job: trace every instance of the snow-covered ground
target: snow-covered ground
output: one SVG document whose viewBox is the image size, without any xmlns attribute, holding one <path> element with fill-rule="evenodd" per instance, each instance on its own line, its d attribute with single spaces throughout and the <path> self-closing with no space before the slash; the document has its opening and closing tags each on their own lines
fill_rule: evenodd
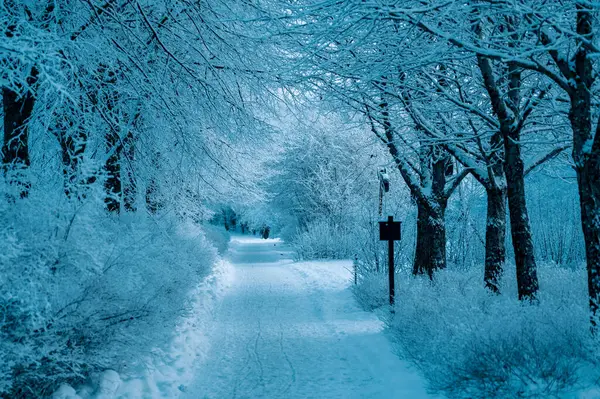
<svg viewBox="0 0 600 399">
<path fill-rule="evenodd" d="M 425 390 L 423 379 L 396 356 L 390 343 L 383 334 L 383 323 L 373 314 L 360 310 L 350 291 L 351 275 L 349 262 L 333 261 L 295 263 L 291 259 L 291 253 L 281 241 L 239 236 L 233 238 L 227 258 L 217 266 L 215 272 L 198 287 L 194 312 L 182 322 L 169 351 L 152 362 L 153 366 L 136 376 L 120 376 L 114 371 L 107 371 L 91 386 L 80 387 L 77 391 L 67 385 L 60 388 L 52 398 L 59 399 L 95 399 L 182 398 L 186 399 L 299 398 L 333 399 L 338 398 L 394 398 L 417 399 L 430 397 Z"/>
<path fill-rule="evenodd" d="M 207 333 L 211 320 L 215 317 L 213 313 L 216 305 L 227 291 L 233 277 L 233 267 L 228 261 L 220 261 L 215 267 L 213 273 L 201 282 L 193 293 L 193 307 L 189 315 L 180 322 L 170 347 L 163 351 L 157 349 L 155 354 L 148 359 L 146 368 L 129 372 L 125 375 L 120 375 L 112 370 L 107 370 L 100 375 L 94 376 L 88 385 L 81 386 L 75 389 L 64 383 L 52 396 L 52 399 L 166 399 L 177 398 L 185 388 L 195 377 L 195 370 L 194 365 L 202 363 L 206 358 L 211 343 Z"/>
<path fill-rule="evenodd" d="M 205 398 L 402 398 L 415 399 L 431 397 L 425 391 L 423 380 L 395 355 L 390 344 L 382 332 L 383 324 L 375 315 L 359 310 L 349 289 L 351 275 L 348 262 L 317 262 L 295 263 L 290 260 L 290 254 L 281 241 L 236 237 L 231 244 L 229 260 L 233 268 L 233 279 L 223 298 L 216 306 L 207 336 L 211 346 L 206 359 L 197 363 L 192 382 L 183 389 L 181 397 L 190 399 Z"/>
</svg>

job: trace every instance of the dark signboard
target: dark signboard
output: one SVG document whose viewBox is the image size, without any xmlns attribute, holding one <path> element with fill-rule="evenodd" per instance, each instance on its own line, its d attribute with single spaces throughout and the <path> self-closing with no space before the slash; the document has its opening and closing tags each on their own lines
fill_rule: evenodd
<svg viewBox="0 0 600 399">
<path fill-rule="evenodd" d="M 399 241 L 401 238 L 401 222 L 393 221 L 393 217 L 389 216 L 387 221 L 383 222 L 379 222 L 380 232 L 380 240 L 385 241 Z"/>
</svg>

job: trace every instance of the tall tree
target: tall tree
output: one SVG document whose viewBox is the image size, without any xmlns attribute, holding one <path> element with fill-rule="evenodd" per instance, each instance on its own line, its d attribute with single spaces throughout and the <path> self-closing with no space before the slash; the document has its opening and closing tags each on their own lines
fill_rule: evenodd
<svg viewBox="0 0 600 399">
<path fill-rule="evenodd" d="M 29 126 L 35 106 L 39 76 L 38 66 L 27 61 L 23 62 L 17 54 L 12 55 L 10 50 L 0 64 L 7 68 L 7 72 L 2 73 L 5 77 L 4 81 L 10 83 L 2 87 L 2 99 L 4 115 L 3 127 L 4 132 L 2 146 L 2 161 L 3 169 L 9 183 L 16 186 L 21 198 L 26 197 L 30 189 L 30 185 L 25 172 L 30 166 L 29 144 Z M 7 5 L 0 8 L 5 15 L 0 24 L 4 31 L 2 34 L 7 42 L 15 41 L 17 45 L 21 44 L 23 32 L 28 28 L 37 34 L 43 35 L 49 28 L 51 22 L 53 9 L 52 3 L 43 2 L 39 5 L 31 4 L 22 4 L 10 1 Z M 24 74 L 25 78 L 20 78 L 19 74 Z"/>
<path fill-rule="evenodd" d="M 382 80 L 376 84 L 381 92 L 379 103 L 376 108 L 365 103 L 365 109 L 372 131 L 387 147 L 389 152 L 405 183 L 409 189 L 417 205 L 417 233 L 413 274 L 427 274 L 431 279 L 435 270 L 446 268 L 446 241 L 445 214 L 449 197 L 468 174 L 468 169 L 454 175 L 450 166 L 451 160 L 449 155 L 444 147 L 429 143 L 425 140 L 418 140 L 415 148 L 409 146 L 407 150 L 412 150 L 417 154 L 418 166 L 412 163 L 406 155 L 406 149 L 401 149 L 401 143 L 408 143 L 407 138 L 403 137 L 393 123 L 390 113 L 390 90 L 387 80 Z M 416 129 L 420 130 L 421 126 L 417 124 Z"/>
<path fill-rule="evenodd" d="M 456 1 L 442 3 L 432 2 L 427 9 L 416 3 L 393 11 L 396 17 L 455 46 L 475 54 L 484 71 L 489 70 L 487 66 L 491 61 L 508 62 L 510 81 L 517 84 L 522 70 L 534 71 L 566 92 L 569 106 L 569 118 L 572 130 L 572 153 L 578 182 L 581 210 L 581 221 L 586 251 L 589 299 L 593 327 L 598 324 L 600 295 L 600 225 L 597 221 L 600 214 L 600 191 L 597 184 L 600 162 L 600 143 L 598 109 L 591 98 L 597 90 L 595 58 L 600 51 L 594 43 L 596 18 L 599 8 L 597 4 L 581 1 L 566 2 L 554 1 L 542 4 L 520 1 L 515 4 L 475 1 L 464 7 Z M 500 33 L 483 39 L 476 28 L 472 34 L 457 30 L 457 26 L 473 24 L 474 14 L 479 27 L 484 26 L 487 31 Z M 498 113 L 512 119 L 510 107 L 515 99 L 501 97 L 503 101 L 494 101 Z M 488 79 L 486 85 L 493 89 L 492 74 L 484 72 Z M 519 93 L 518 86 L 514 85 L 508 94 L 513 96 Z M 516 133 L 505 129 L 508 137 Z M 491 20 L 483 15 L 495 15 Z M 444 18 L 439 18 L 443 9 Z M 519 174 L 518 165 L 514 172 Z"/>
</svg>

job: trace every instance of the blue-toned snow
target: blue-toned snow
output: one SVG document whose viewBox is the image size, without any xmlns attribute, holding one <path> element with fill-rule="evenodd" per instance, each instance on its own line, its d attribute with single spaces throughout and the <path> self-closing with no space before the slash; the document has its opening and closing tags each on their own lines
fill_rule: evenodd
<svg viewBox="0 0 600 399">
<path fill-rule="evenodd" d="M 214 273 L 201 284 L 194 294 L 195 302 L 193 312 L 181 322 L 170 349 L 149 363 L 147 369 L 125 376 L 108 369 L 93 384 L 74 389 L 65 384 L 53 395 L 53 399 L 244 399 L 292 399 L 296 398 L 341 399 L 418 399 L 432 397 L 425 391 L 423 379 L 395 355 L 391 344 L 383 334 L 383 324 L 376 315 L 360 310 L 351 292 L 351 263 L 342 261 L 293 262 L 289 251 L 281 241 L 234 236 L 227 258 L 218 264 Z"/>
<path fill-rule="evenodd" d="M 401 398 L 413 399 L 428 398 L 422 379 L 395 355 L 389 342 L 382 332 L 383 324 L 374 314 L 362 311 L 357 305 L 350 291 L 351 275 L 348 262 L 315 262 L 293 263 L 283 244 L 276 240 L 263 240 L 239 237 L 232 242 L 229 260 L 234 269 L 230 288 L 216 308 L 208 336 L 211 343 L 207 358 L 197 366 L 193 382 L 187 387 L 182 397 L 191 399 L 202 398 Z"/>
</svg>

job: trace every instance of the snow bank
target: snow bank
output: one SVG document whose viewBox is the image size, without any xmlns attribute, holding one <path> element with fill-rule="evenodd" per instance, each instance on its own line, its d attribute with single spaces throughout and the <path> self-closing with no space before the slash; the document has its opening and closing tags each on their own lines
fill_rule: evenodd
<svg viewBox="0 0 600 399">
<path fill-rule="evenodd" d="M 214 306 L 233 279 L 233 269 L 229 262 L 219 261 L 212 272 L 191 294 L 193 298 L 193 306 L 188 313 L 178 321 L 178 325 L 172 336 L 172 341 L 167 349 L 163 352 L 159 349 L 155 349 L 161 355 L 150 358 L 135 372 L 131 372 L 121 376 L 112 370 L 107 370 L 100 374 L 94 383 L 79 387 L 79 392 L 64 383 L 54 394 L 52 399 L 81 399 L 154 398 L 175 398 L 186 391 L 187 387 L 192 381 L 196 368 L 196 364 L 205 360 L 210 344 L 206 333 L 214 317 Z"/>
<path fill-rule="evenodd" d="M 154 359 L 150 364 L 146 365 L 146 370 L 138 375 L 129 377 L 121 386 L 116 393 L 115 398 L 176 398 L 187 389 L 194 376 L 195 364 L 205 360 L 210 343 L 206 334 L 214 317 L 214 307 L 224 291 L 230 284 L 233 278 L 233 269 L 227 261 L 219 261 L 213 272 L 192 292 L 193 306 L 189 313 L 178 321 L 178 326 L 173 335 L 173 339 L 168 349 L 163 356 Z"/>
<path fill-rule="evenodd" d="M 107 215 L 99 204 L 90 199 L 87 204 L 74 205 L 58 201 L 48 201 L 45 193 L 34 193 L 26 200 L 9 206 L 0 202 L 0 324 L 0 394 L 13 398 L 48 397 L 63 383 L 78 386 L 104 370 L 112 369 L 123 377 L 133 373 L 151 360 L 165 356 L 158 348 L 166 348 L 177 325 L 193 306 L 189 294 L 210 272 L 217 258 L 217 251 L 205 237 L 201 227 L 167 215 L 155 219 L 142 212 L 122 215 Z M 59 393 L 67 398 L 70 394 L 65 385 Z M 79 391 L 81 397 L 89 394 Z M 99 387 L 97 380 L 92 386 Z"/>
<path fill-rule="evenodd" d="M 396 341 L 398 353 L 420 369 L 432 389 L 450 397 L 467 398 L 556 397 L 598 397 L 596 384 L 600 376 L 599 344 L 590 334 L 585 270 L 579 269 L 574 271 L 546 265 L 539 270 L 540 283 L 539 304 L 526 304 L 518 301 L 514 273 L 508 273 L 503 280 L 502 295 L 492 295 L 484 289 L 482 271 L 461 272 L 446 270 L 438 272 L 433 283 L 427 278 L 416 278 L 406 274 L 399 274 L 396 279 L 397 297 L 394 317 L 387 320 L 389 334 Z M 363 292 L 363 302 L 381 290 L 382 283 L 377 284 L 370 280 L 386 280 L 385 274 L 362 281 L 356 292 Z"/>
</svg>

